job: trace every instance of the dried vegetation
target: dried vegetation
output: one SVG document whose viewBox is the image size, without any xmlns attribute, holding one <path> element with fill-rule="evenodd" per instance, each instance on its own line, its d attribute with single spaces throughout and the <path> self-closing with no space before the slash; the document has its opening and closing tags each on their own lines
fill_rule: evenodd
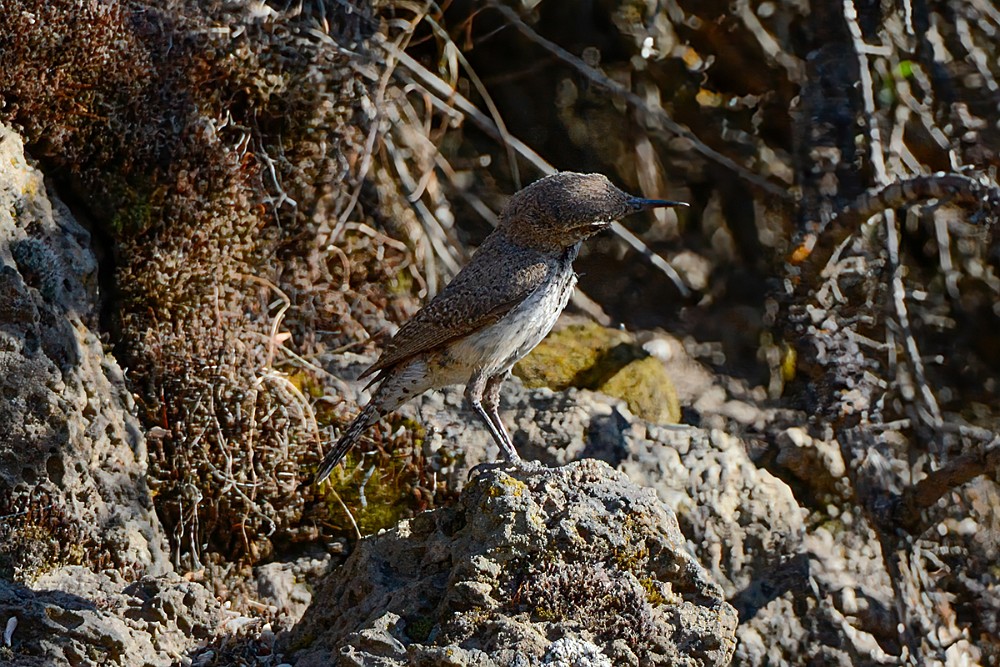
<svg viewBox="0 0 1000 667">
<path fill-rule="evenodd" d="M 466 143 L 493 155 L 497 180 L 516 179 L 505 160 L 510 150 L 543 171 L 542 155 L 564 168 L 602 171 L 642 193 L 690 201 L 691 211 L 638 230 L 651 249 L 670 260 L 695 295 L 678 312 L 676 281 L 620 240 L 608 237 L 590 245 L 579 265 L 583 290 L 605 308 L 605 317 L 636 327 L 663 326 L 715 344 L 698 346 L 719 370 L 765 388 L 780 417 L 761 430 L 729 425 L 755 443 L 758 462 L 786 480 L 811 513 L 810 530 L 832 520 L 862 541 L 875 534 L 894 600 L 889 624 L 878 614 L 852 616 L 836 591 L 818 591 L 815 630 L 852 638 L 833 648 L 816 641 L 802 658 L 934 662 L 966 649 L 991 665 L 1000 659 L 996 576 L 1000 406 L 997 211 L 997 44 L 1000 16 L 988 2 L 941 2 L 904 9 L 843 3 L 597 2 L 585 13 L 565 3 L 541 2 L 530 11 L 493 0 L 484 6 L 454 2 L 447 24 L 512 137 L 529 140 L 530 149 L 508 140 L 509 151 L 488 148 L 494 137 L 469 134 Z M 813 483 L 829 472 L 775 455 L 782 429 L 806 423 L 817 440 L 833 442 L 846 466 L 833 493 Z"/>
<path fill-rule="evenodd" d="M 345 512 L 335 488 L 318 497 L 303 483 L 334 431 L 353 411 L 340 380 L 323 368 L 330 351 L 363 347 L 371 337 L 406 317 L 439 278 L 431 248 L 396 173 L 423 180 L 426 166 L 406 153 L 423 130 L 423 113 L 397 104 L 386 53 L 390 40 L 408 40 L 413 12 L 404 6 L 386 29 L 368 4 L 332 7 L 320 2 L 297 7 L 216 3 L 14 3 L 4 7 L 1 48 L 9 64 L 0 75 L 4 118 L 19 125 L 32 152 L 94 218 L 116 268 L 105 289 L 112 342 L 133 383 L 149 433 L 151 483 L 178 562 L 189 568 L 241 558 L 257 561 L 298 541 L 352 534 L 354 518 L 330 519 Z M 433 504 L 436 489 L 410 455 L 411 430 L 373 433 L 375 456 L 343 484 L 353 490 L 366 471 L 381 470 L 368 494 L 396 510 L 384 517 L 358 521 L 367 532 L 395 522 L 399 514 Z M 448 207 L 439 194 L 433 204 L 443 216 Z M 449 248 L 446 267 L 458 266 Z"/>
</svg>

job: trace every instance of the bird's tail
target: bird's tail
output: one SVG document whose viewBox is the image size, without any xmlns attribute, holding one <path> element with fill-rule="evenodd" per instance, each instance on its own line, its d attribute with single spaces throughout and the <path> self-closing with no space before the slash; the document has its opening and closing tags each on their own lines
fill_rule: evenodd
<svg viewBox="0 0 1000 667">
<path fill-rule="evenodd" d="M 330 475 L 333 470 L 355 443 L 364 431 L 379 419 L 381 415 L 376 401 L 372 400 L 354 420 L 329 452 L 324 457 L 314 479 L 314 484 L 321 484 Z"/>
</svg>

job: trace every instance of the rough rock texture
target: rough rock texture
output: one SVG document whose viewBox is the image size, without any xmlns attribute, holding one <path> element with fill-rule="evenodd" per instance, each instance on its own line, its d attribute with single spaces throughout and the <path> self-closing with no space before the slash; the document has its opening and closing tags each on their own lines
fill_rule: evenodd
<svg viewBox="0 0 1000 667">
<path fill-rule="evenodd" d="M 171 666 L 194 644 L 211 636 L 223 621 L 221 606 L 202 585 L 186 581 L 174 574 L 142 579 L 130 584 L 114 574 L 99 574 L 80 566 L 69 566 L 46 574 L 33 583 L 33 589 L 0 580 L 0 624 L 8 624 L 11 617 L 16 619 L 9 646 L 0 646 L 0 664 L 12 667 L 55 667 L 63 664 L 78 667 L 102 667 L 106 665 L 125 665 L 138 667 Z"/>
<path fill-rule="evenodd" d="M 0 125 L 0 397 L 0 517 L 0 577 L 65 563 L 100 562 L 156 574 L 168 569 L 165 544 L 144 477 L 147 463 L 145 442 L 132 412 L 132 399 L 125 386 L 123 373 L 93 331 L 98 316 L 97 263 L 89 245 L 89 236 L 58 200 L 49 198 L 41 174 L 26 162 L 18 135 Z"/>
<path fill-rule="evenodd" d="M 471 481 L 455 506 L 421 514 L 389 531 L 361 542 L 345 566 L 325 581 L 293 635 L 290 648 L 299 651 L 297 665 L 364 665 L 447 664 L 460 665 L 573 664 L 573 656 L 593 655 L 592 664 L 727 665 L 735 646 L 736 613 L 686 550 L 672 513 L 655 496 L 601 462 L 588 460 L 553 469 L 535 465 L 514 469 L 487 468 Z"/>
<path fill-rule="evenodd" d="M 873 533 L 849 528 L 861 519 L 830 504 L 826 520 L 806 522 L 808 511 L 795 497 L 789 485 L 752 461 L 745 441 L 719 429 L 652 425 L 632 415 L 624 402 L 597 392 L 573 388 L 557 392 L 544 388 L 527 390 L 516 378 L 505 384 L 502 413 L 522 457 L 557 466 L 588 457 L 600 459 L 625 472 L 634 483 L 654 489 L 661 501 L 675 512 L 689 551 L 706 568 L 740 615 L 734 664 L 771 665 L 789 655 L 805 655 L 821 664 L 850 664 L 868 655 L 887 655 L 872 635 L 854 629 L 846 619 L 859 616 L 879 628 L 891 622 L 892 588 L 881 567 L 878 541 Z M 458 486 L 470 467 L 497 456 L 489 437 L 464 406 L 460 387 L 425 395 L 410 408 L 425 430 L 425 455 L 441 448 L 451 449 L 450 466 L 441 470 Z M 673 342 L 661 337 L 645 346 L 667 363 L 684 402 L 703 424 L 754 427 L 775 417 L 717 383 Z M 843 492 L 843 463 L 828 444 L 811 440 L 793 427 L 780 439 L 781 457 L 797 475 L 809 475 L 834 498 Z"/>
<path fill-rule="evenodd" d="M 221 606 L 202 584 L 186 581 L 172 573 L 164 539 L 146 483 L 146 447 L 121 370 L 93 332 L 98 317 L 97 262 L 89 246 L 89 236 L 59 201 L 48 194 L 41 175 L 25 160 L 19 136 L 0 125 L 0 569 L 0 664 L 16 666 L 170 665 L 215 632 L 222 621 Z"/>
<path fill-rule="evenodd" d="M 254 573 L 257 598 L 260 603 L 268 605 L 275 618 L 289 627 L 300 619 L 312 600 L 313 592 L 309 582 L 316 580 L 327 572 L 331 559 L 327 553 L 321 557 L 304 556 L 292 562 L 271 562 L 256 567 Z"/>
</svg>

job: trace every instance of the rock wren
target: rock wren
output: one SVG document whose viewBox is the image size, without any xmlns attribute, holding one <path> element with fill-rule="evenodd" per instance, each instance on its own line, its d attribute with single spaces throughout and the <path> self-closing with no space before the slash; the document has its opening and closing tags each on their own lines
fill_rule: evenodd
<svg viewBox="0 0 1000 667">
<path fill-rule="evenodd" d="M 637 198 L 619 190 L 603 175 L 562 172 L 541 179 L 513 195 L 500 214 L 498 226 L 480 246 L 466 267 L 434 298 L 396 332 L 376 362 L 361 374 L 360 379 L 375 374 L 367 388 L 379 383 L 371 399 L 323 459 L 314 481 L 321 484 L 367 428 L 408 400 L 432 388 L 466 383 L 465 400 L 486 426 L 507 461 L 520 460 L 498 412 L 500 388 L 513 366 L 547 335 L 567 303 L 577 280 L 572 265 L 584 240 L 629 214 L 653 208 L 686 205 L 678 202 Z"/>
</svg>

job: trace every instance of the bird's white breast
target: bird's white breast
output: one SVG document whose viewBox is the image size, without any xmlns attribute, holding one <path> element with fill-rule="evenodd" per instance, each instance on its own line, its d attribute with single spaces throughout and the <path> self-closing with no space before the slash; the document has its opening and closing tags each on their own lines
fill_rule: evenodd
<svg viewBox="0 0 1000 667">
<path fill-rule="evenodd" d="M 457 341 L 450 346 L 449 353 L 451 357 L 462 362 L 472 370 L 482 370 L 486 375 L 491 376 L 509 370 L 515 363 L 526 355 L 549 333 L 568 301 L 576 282 L 576 277 L 571 264 L 577 253 L 569 252 L 556 262 L 556 266 L 544 283 L 540 285 L 522 302 L 513 308 L 499 321 Z"/>
</svg>

